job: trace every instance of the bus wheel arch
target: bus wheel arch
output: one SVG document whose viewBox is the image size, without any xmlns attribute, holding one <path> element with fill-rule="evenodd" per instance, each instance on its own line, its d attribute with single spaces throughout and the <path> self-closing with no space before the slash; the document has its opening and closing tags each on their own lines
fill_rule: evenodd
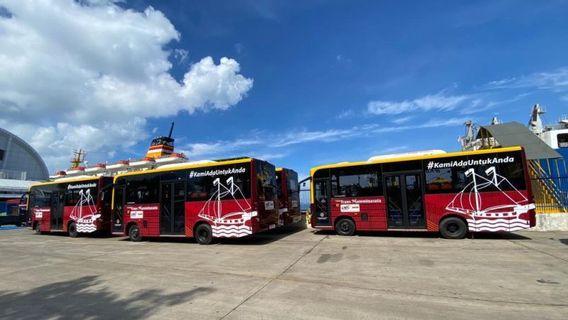
<svg viewBox="0 0 568 320">
<path fill-rule="evenodd" d="M 468 224 L 465 218 L 461 216 L 451 214 L 453 215 L 447 215 L 443 217 L 440 221 L 439 226 L 439 231 L 442 237 L 448 239 L 461 239 L 465 238 L 468 232 Z"/>
<path fill-rule="evenodd" d="M 337 218 L 336 217 L 334 224 L 336 232 L 340 235 L 345 236 L 351 236 L 355 234 L 356 230 L 356 226 L 355 222 L 352 217 L 346 216 L 341 216 Z"/>
<path fill-rule="evenodd" d="M 127 230 L 129 239 L 134 242 L 138 242 L 142 240 L 141 231 L 140 233 L 140 228 L 137 223 L 133 222 L 127 225 L 126 230 Z"/>
<path fill-rule="evenodd" d="M 68 233 L 70 237 L 74 238 L 78 237 L 79 233 L 78 233 L 76 224 L 74 221 L 70 221 L 67 226 Z"/>
<path fill-rule="evenodd" d="M 204 221 L 201 221 L 195 224 L 193 231 L 194 238 L 198 244 L 205 245 L 210 244 L 213 240 L 213 233 L 210 224 Z"/>
</svg>

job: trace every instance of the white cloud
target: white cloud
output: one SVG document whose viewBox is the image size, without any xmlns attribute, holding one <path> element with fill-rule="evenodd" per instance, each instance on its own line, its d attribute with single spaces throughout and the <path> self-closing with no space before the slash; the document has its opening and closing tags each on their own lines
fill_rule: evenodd
<svg viewBox="0 0 568 320">
<path fill-rule="evenodd" d="M 262 145 L 266 142 L 255 135 L 246 139 L 224 140 L 219 140 L 212 142 L 205 142 L 191 143 L 181 146 L 179 151 L 184 153 L 191 159 L 218 158 L 233 155 L 240 152 L 242 156 L 250 155 L 252 153 L 252 149 L 260 145 Z"/>
<path fill-rule="evenodd" d="M 468 119 L 462 118 L 451 118 L 447 119 L 433 119 L 415 125 L 397 126 L 383 126 L 376 124 L 370 124 L 355 126 L 348 128 L 334 128 L 326 130 L 319 130 L 313 131 L 305 130 L 290 130 L 286 133 L 272 134 L 260 132 L 254 132 L 250 137 L 231 140 L 221 140 L 210 142 L 191 143 L 181 147 L 184 153 L 191 159 L 212 159 L 238 155 L 247 156 L 253 156 L 268 160 L 279 159 L 288 155 L 287 150 L 290 146 L 311 143 L 328 143 L 339 141 L 347 140 L 358 137 L 370 137 L 395 132 L 433 128 L 455 126 L 461 126 Z"/>
<path fill-rule="evenodd" d="M 339 120 L 351 117 L 355 115 L 354 111 L 352 109 L 348 109 L 346 110 L 345 110 L 336 116 L 335 118 Z"/>
<path fill-rule="evenodd" d="M 268 161 L 272 161 L 280 159 L 285 157 L 288 156 L 288 153 L 252 153 L 251 155 L 252 157 Z"/>
<path fill-rule="evenodd" d="M 466 95 L 450 96 L 446 95 L 442 92 L 436 94 L 424 96 L 413 100 L 395 101 L 384 101 L 380 100 L 370 101 L 367 106 L 367 111 L 372 114 L 378 115 L 387 114 L 391 114 L 393 115 L 417 111 L 429 111 L 433 110 L 444 111 L 454 110 L 465 102 L 471 99 L 471 97 Z"/>
<path fill-rule="evenodd" d="M 400 124 L 408 122 L 416 117 L 412 116 L 404 116 L 406 117 L 402 117 L 394 119 L 390 122 L 397 124 Z"/>
<path fill-rule="evenodd" d="M 347 129 L 332 129 L 321 131 L 293 131 L 282 136 L 276 137 L 273 141 L 275 142 L 271 144 L 276 147 L 283 147 L 296 144 L 300 144 L 309 142 L 318 141 L 328 142 L 346 139 L 360 134 L 356 129 L 357 127 Z"/>
<path fill-rule="evenodd" d="M 568 90 L 568 67 L 562 67 L 552 71 L 535 73 L 528 75 L 517 77 L 513 77 L 500 80 L 492 81 L 485 85 L 483 89 L 506 89 L 529 88 L 547 89 L 554 91 L 564 91 Z"/>
<path fill-rule="evenodd" d="M 232 59 L 223 57 L 217 63 L 210 57 L 203 58 L 189 67 L 180 83 L 171 76 L 170 56 L 182 62 L 187 58 L 187 51 L 183 49 L 166 50 L 165 45 L 179 40 L 180 34 L 163 13 L 150 7 L 142 12 L 123 9 L 110 0 L 94 0 L 78 2 L 70 0 L 28 2 L 15 0 L 0 0 L 0 4 L 9 14 L 0 15 L 0 125 L 30 142 L 46 160 L 51 170 L 67 165 L 69 154 L 73 148 L 84 147 L 91 153 L 108 154 L 116 149 L 128 148 L 146 137 L 144 128 L 148 118 L 170 116 L 184 110 L 189 113 L 211 109 L 225 110 L 240 102 L 252 87 L 254 81 L 241 75 L 239 63 Z"/>
<path fill-rule="evenodd" d="M 398 132 L 403 131 L 424 129 L 441 127 L 456 126 L 462 125 L 468 118 L 450 118 L 446 119 L 431 119 L 425 122 L 413 125 L 399 126 L 382 126 L 375 128 L 370 128 L 369 132 L 374 133 L 379 133 Z"/>
<path fill-rule="evenodd" d="M 401 145 L 399 146 L 388 147 L 386 148 L 377 150 L 371 153 L 368 157 L 379 155 L 383 155 L 401 152 L 407 150 L 408 150 L 409 147 L 406 145 Z"/>
</svg>

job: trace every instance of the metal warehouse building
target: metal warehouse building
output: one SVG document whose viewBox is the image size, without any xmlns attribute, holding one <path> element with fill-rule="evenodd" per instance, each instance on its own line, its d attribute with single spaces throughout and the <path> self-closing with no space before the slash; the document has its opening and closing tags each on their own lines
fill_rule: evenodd
<svg viewBox="0 0 568 320">
<path fill-rule="evenodd" d="M 47 167 L 40 155 L 27 143 L 23 140 L 5 129 L 0 128 L 0 203 L 4 199 L 19 198 L 28 188 L 34 181 L 48 180 L 49 176 Z"/>
</svg>

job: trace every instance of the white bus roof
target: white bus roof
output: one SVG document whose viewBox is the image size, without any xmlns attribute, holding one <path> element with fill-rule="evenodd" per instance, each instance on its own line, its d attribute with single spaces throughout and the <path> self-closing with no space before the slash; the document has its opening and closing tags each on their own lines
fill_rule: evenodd
<svg viewBox="0 0 568 320">
<path fill-rule="evenodd" d="M 367 161 L 374 161 L 386 159 L 405 157 L 418 156 L 434 155 L 438 154 L 442 154 L 446 153 L 446 151 L 438 149 L 435 149 L 431 150 L 415 151 L 411 152 L 401 153 L 392 154 L 378 155 L 370 157 Z"/>
</svg>

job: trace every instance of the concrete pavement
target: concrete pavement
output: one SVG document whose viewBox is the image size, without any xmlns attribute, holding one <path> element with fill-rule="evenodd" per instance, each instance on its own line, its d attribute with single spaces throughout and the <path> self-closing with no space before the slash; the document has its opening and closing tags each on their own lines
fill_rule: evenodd
<svg viewBox="0 0 568 320">
<path fill-rule="evenodd" d="M 430 234 L 375 233 L 343 238 L 332 233 L 315 233 L 310 229 L 271 232 L 246 239 L 226 240 L 211 246 L 201 246 L 189 239 L 163 239 L 134 243 L 122 238 L 71 238 L 59 235 L 34 235 L 30 229 L 0 230 L 0 319 L 86 319 L 128 318 L 283 319 L 375 319 L 388 318 L 411 319 L 463 319 L 482 318 L 505 319 L 568 319 L 568 232 L 521 232 L 509 235 L 480 235 L 474 239 L 446 240 Z"/>
</svg>

